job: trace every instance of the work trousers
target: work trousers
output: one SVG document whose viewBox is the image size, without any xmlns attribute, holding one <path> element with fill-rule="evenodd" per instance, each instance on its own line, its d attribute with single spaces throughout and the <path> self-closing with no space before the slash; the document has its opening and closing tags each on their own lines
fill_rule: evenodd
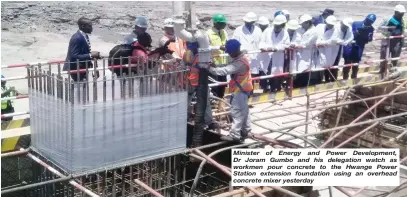
<svg viewBox="0 0 407 197">
<path fill-rule="evenodd" d="M 404 39 L 402 38 L 397 38 L 393 39 L 390 39 L 390 43 L 389 47 L 390 47 L 389 53 L 390 51 L 390 56 L 388 57 L 393 58 L 400 57 L 402 46 L 403 48 L 404 43 Z M 384 59 L 386 58 L 386 54 L 388 45 L 387 41 L 386 43 L 382 42 L 380 55 L 380 59 Z M 385 67 L 385 62 L 381 62 L 380 67 L 380 73 L 384 73 L 386 66 Z M 390 62 L 393 66 L 397 66 L 398 60 L 394 60 Z"/>
<path fill-rule="evenodd" d="M 325 79 L 325 83 L 333 82 L 337 80 L 338 76 L 338 69 L 336 68 L 332 68 L 334 69 L 330 69 L 324 70 Z M 337 55 L 333 66 L 337 66 L 339 64 L 341 57 L 342 50 L 343 46 L 340 46 L 339 50 Z"/>
<path fill-rule="evenodd" d="M 349 55 L 347 56 L 344 55 L 344 63 L 346 64 L 359 63 L 361 60 L 362 55 L 364 50 L 364 46 L 353 45 L 351 49 L 351 51 Z M 349 78 L 349 73 L 352 68 L 351 79 L 357 78 L 358 68 L 358 66 L 352 66 L 350 67 L 344 67 L 343 70 L 343 79 L 346 80 Z"/>
<path fill-rule="evenodd" d="M 1 112 L 2 116 L 4 114 L 8 114 L 16 112 L 15 111 L 13 106 L 9 105 L 6 109 L 2 109 Z M 13 117 L 9 117 L 5 118 L 1 118 L 1 121 L 9 121 L 13 120 Z"/>
<path fill-rule="evenodd" d="M 210 101 L 210 91 L 208 87 L 208 93 L 206 109 L 205 114 L 204 120 L 205 118 L 205 123 L 206 125 L 210 125 L 213 121 L 212 112 Z M 190 104 L 192 102 L 193 94 L 196 93 L 197 89 L 197 87 L 193 86 L 188 86 L 188 104 Z"/>
<path fill-rule="evenodd" d="M 216 96 L 220 98 L 223 98 L 225 94 L 225 90 L 226 86 L 218 86 L 210 88 L 212 89 L 211 92 Z M 219 82 L 227 82 L 227 76 L 221 76 L 211 75 L 213 74 L 209 75 L 214 79 Z"/>
<path fill-rule="evenodd" d="M 232 94 L 230 102 L 231 106 L 231 112 L 230 112 L 233 122 L 231 128 L 231 130 L 230 135 L 235 138 L 247 137 L 248 133 L 251 132 L 250 116 L 248 102 L 248 98 L 249 98 L 247 94 L 240 92 L 238 93 L 234 93 Z"/>
</svg>

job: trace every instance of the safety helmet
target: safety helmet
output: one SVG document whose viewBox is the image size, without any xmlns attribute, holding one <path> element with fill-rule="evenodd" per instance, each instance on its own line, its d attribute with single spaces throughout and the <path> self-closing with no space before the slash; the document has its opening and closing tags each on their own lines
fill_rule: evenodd
<svg viewBox="0 0 407 197">
<path fill-rule="evenodd" d="M 274 17 L 278 16 L 279 15 L 284 15 L 284 12 L 282 11 L 277 11 L 276 13 L 275 11 Z"/>
<path fill-rule="evenodd" d="M 278 15 L 274 18 L 273 23 L 273 25 L 279 25 L 283 24 L 287 22 L 287 20 L 285 16 L 286 15 Z"/>
<path fill-rule="evenodd" d="M 244 19 L 243 17 L 244 22 L 256 22 L 257 20 L 257 15 L 253 12 L 248 12 L 244 17 Z"/>
<path fill-rule="evenodd" d="M 170 28 L 174 27 L 174 20 L 173 22 L 172 18 L 168 18 L 164 20 L 164 27 L 169 27 Z"/>
<path fill-rule="evenodd" d="M 299 20 L 300 25 L 301 24 L 307 21 L 313 20 L 312 19 L 312 17 L 310 15 L 306 14 L 305 14 L 301 16 Z"/>
<path fill-rule="evenodd" d="M 148 25 L 146 17 L 142 16 L 137 16 L 135 21 L 135 25 L 142 28 L 148 28 Z"/>
<path fill-rule="evenodd" d="M 268 18 L 264 16 L 260 16 L 262 17 L 259 17 L 258 24 L 263 25 L 269 25 L 269 23 L 270 23 Z"/>
<path fill-rule="evenodd" d="M 374 23 L 376 19 L 376 15 L 374 14 L 371 14 L 367 15 L 367 16 L 365 20 L 368 20 L 372 23 Z"/>
<path fill-rule="evenodd" d="M 394 11 L 400 12 L 401 13 L 405 13 L 406 11 L 405 7 L 403 5 L 399 4 L 395 6 Z"/>
<path fill-rule="evenodd" d="M 342 23 L 349 28 L 353 27 L 352 26 L 353 20 L 352 18 L 346 18 L 342 20 Z"/>
<path fill-rule="evenodd" d="M 290 15 L 289 11 L 287 10 L 282 10 L 283 14 L 286 15 Z"/>
<path fill-rule="evenodd" d="M 297 20 L 293 19 L 294 20 L 289 20 L 286 25 L 288 29 L 292 30 L 296 30 L 300 28 L 300 25 L 299 25 Z"/>
<path fill-rule="evenodd" d="M 335 25 L 337 22 L 337 20 L 335 16 L 331 15 L 327 17 L 325 21 L 327 25 L 328 24 L 331 25 Z"/>
<path fill-rule="evenodd" d="M 231 53 L 236 52 L 240 50 L 241 43 L 237 40 L 235 39 L 231 39 L 227 41 L 225 45 L 225 52 L 227 53 Z"/>
<path fill-rule="evenodd" d="M 226 23 L 227 21 L 225 16 L 223 15 L 225 14 L 216 14 L 212 17 L 214 18 L 212 18 L 214 23 Z"/>
</svg>

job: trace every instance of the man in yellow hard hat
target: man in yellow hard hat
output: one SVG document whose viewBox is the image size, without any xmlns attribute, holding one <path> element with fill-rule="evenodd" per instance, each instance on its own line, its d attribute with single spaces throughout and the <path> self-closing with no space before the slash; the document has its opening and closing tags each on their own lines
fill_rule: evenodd
<svg viewBox="0 0 407 197">
<path fill-rule="evenodd" d="M 209 38 L 210 44 L 210 46 L 215 47 L 220 47 L 220 49 L 218 50 L 213 50 L 212 52 L 213 62 L 217 65 L 223 65 L 227 63 L 227 57 L 221 55 L 224 55 L 225 45 L 228 38 L 227 32 L 225 30 L 227 20 L 224 14 L 215 14 L 212 19 L 213 21 L 213 27 L 206 32 Z M 224 96 L 225 90 L 225 86 L 220 86 L 212 88 L 212 93 L 216 95 L 218 97 L 223 98 Z M 211 75 L 211 77 L 220 82 L 226 82 L 228 77 L 224 76 L 217 76 Z"/>
</svg>

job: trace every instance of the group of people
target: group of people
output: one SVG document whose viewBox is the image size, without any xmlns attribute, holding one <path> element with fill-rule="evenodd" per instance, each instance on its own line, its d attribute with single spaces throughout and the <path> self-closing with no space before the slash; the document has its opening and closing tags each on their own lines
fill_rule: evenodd
<svg viewBox="0 0 407 197">
<path fill-rule="evenodd" d="M 244 24 L 236 28 L 230 40 L 225 29 L 227 25 L 227 20 L 224 14 L 215 14 L 212 19 L 213 27 L 206 31 L 211 47 L 216 48 L 212 50 L 212 59 L 213 65 L 207 68 L 216 81 L 225 82 L 230 75 L 229 87 L 231 94 L 231 115 L 233 119 L 232 129 L 229 135 L 223 137 L 224 140 L 233 141 L 243 140 L 251 130 L 248 101 L 253 92 L 253 84 L 252 77 L 289 72 L 297 72 L 294 81 L 294 87 L 302 87 L 337 80 L 338 69 L 329 67 L 336 66 L 343 57 L 345 64 L 360 62 L 366 44 L 373 40 L 373 34 L 376 29 L 372 26 L 376 19 L 376 15 L 370 14 L 362 21 L 353 21 L 350 17 L 339 21 L 334 15 L 334 9 L 325 9 L 320 16 L 313 17 L 307 14 L 301 15 L 298 19 L 290 19 L 290 14 L 287 10 L 277 11 L 271 23 L 268 18 L 263 16 L 259 17 L 253 12 L 247 13 L 243 19 Z M 159 47 L 154 51 L 150 51 L 152 40 L 148 32 L 148 19 L 141 16 L 136 18 L 135 26 L 133 32 L 125 38 L 125 44 L 135 47 L 132 53 L 132 63 L 145 62 L 159 56 L 174 63 L 180 63 L 189 67 L 190 71 L 186 79 L 192 88 L 189 92 L 190 97 L 196 90 L 199 76 L 198 49 L 200 45 L 196 42 L 187 42 L 177 38 L 174 32 L 174 21 L 170 18 L 164 20 L 164 35 L 158 42 Z M 92 25 L 90 19 L 82 18 L 78 21 L 79 31 L 72 36 L 68 49 L 67 62 L 85 61 L 100 57 L 100 53 L 91 51 L 88 35 L 92 32 Z M 406 11 L 403 5 L 397 5 L 394 9 L 394 15 L 381 25 L 389 27 L 382 31 L 385 36 L 403 35 L 406 22 L 402 17 Z M 279 91 L 287 85 L 288 79 L 281 77 L 273 78 L 259 81 L 264 92 L 272 92 Z M 391 57 L 399 57 L 404 38 L 392 40 L 389 45 Z M 213 122 L 209 99 L 208 99 L 205 121 L 211 128 L 217 125 Z M 212 88 L 212 93 L 223 99 L 225 92 L 225 86 Z M 357 78 L 358 66 L 352 66 L 351 78 Z M 348 80 L 350 68 L 343 68 L 343 78 Z M 323 71 L 307 72 L 314 68 L 330 68 Z M 76 65 L 66 63 L 65 68 L 76 69 Z M 245 53 L 254 50 L 261 50 L 263 53 Z M 384 42 L 382 48 L 388 47 Z"/>
</svg>

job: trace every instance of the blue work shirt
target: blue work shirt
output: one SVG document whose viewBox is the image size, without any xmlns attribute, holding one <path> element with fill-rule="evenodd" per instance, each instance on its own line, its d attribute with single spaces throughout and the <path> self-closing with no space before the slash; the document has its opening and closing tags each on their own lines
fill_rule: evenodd
<svg viewBox="0 0 407 197">
<path fill-rule="evenodd" d="M 320 15 L 316 17 L 313 17 L 312 22 L 314 26 L 317 26 L 319 24 L 324 24 L 325 22 L 325 20 L 323 16 L 321 15 Z"/>
<path fill-rule="evenodd" d="M 358 54 L 353 54 L 354 55 L 355 55 L 360 59 L 363 54 L 364 46 L 369 42 L 373 40 L 374 27 L 370 26 L 366 26 L 364 25 L 364 21 L 356 21 L 352 23 L 352 29 L 355 43 L 353 43 L 350 45 L 344 47 L 344 52 L 343 54 L 344 58 L 349 57 L 350 57 L 352 52 L 352 47 L 354 53 L 357 51 Z"/>
</svg>

